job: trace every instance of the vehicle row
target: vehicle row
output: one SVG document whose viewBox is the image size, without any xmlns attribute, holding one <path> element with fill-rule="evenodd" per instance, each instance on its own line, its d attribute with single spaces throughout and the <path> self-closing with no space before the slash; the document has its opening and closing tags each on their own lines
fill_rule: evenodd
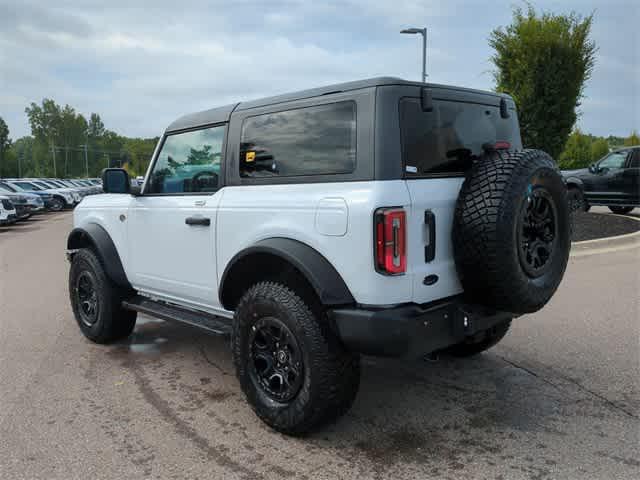
<svg viewBox="0 0 640 480">
<path fill-rule="evenodd" d="M 75 207 L 84 197 L 103 192 L 100 179 L 63 179 L 41 178 L 0 178 L 0 196 L 15 208 L 15 221 L 27 218 L 31 215 L 45 210 L 58 211 Z M 7 219 L 3 219 L 3 223 L 7 223 Z"/>
<path fill-rule="evenodd" d="M 33 178 L 1 178 L 0 183 L 0 225 L 5 225 L 27 219 L 32 215 L 48 211 L 60 211 L 75 207 L 84 197 L 103 192 L 100 179 L 81 179 L 77 180 L 67 179 Z"/>
</svg>

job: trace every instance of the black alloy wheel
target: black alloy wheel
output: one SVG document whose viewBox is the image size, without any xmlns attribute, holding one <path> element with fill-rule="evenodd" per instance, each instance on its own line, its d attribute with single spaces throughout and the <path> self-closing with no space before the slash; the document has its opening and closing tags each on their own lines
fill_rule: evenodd
<svg viewBox="0 0 640 480">
<path fill-rule="evenodd" d="M 546 270 L 550 264 L 549 260 L 552 256 L 556 241 L 556 233 L 558 229 L 556 208 L 550 194 L 542 187 L 537 187 L 532 190 L 522 208 L 518 229 L 519 260 L 523 269 L 529 277 L 534 278 L 541 276 Z"/>
<path fill-rule="evenodd" d="M 95 284 L 95 280 L 89 271 L 82 271 L 78 277 L 77 277 L 75 289 L 76 301 L 79 308 L 80 318 L 83 323 L 89 327 L 93 326 L 98 319 L 99 309 L 98 295 Z"/>
<path fill-rule="evenodd" d="M 250 366 L 250 374 L 257 387 L 261 388 L 269 397 L 278 402 L 288 402 L 296 396 L 302 385 L 304 378 L 304 365 L 302 353 L 298 342 L 289 328 L 280 319 L 273 317 L 265 317 L 260 319 L 252 326 L 249 340 L 251 361 Z"/>
</svg>

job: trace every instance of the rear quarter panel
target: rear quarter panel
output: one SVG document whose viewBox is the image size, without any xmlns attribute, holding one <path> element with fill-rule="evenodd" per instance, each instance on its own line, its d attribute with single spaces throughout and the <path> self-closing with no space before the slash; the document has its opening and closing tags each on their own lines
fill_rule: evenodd
<svg viewBox="0 0 640 480">
<path fill-rule="evenodd" d="M 357 302 L 369 305 L 388 305 L 407 302 L 412 298 L 412 275 L 392 277 L 381 275 L 375 271 L 373 257 L 373 214 L 376 208 L 387 206 L 409 206 L 410 199 L 405 181 L 383 181 L 274 185 L 253 185 L 226 187 L 219 207 L 217 248 L 218 252 L 218 272 L 223 272 L 228 263 L 235 254 L 263 239 L 277 237 L 290 238 L 306 244 L 320 253 L 331 263 L 341 276 Z M 347 229 L 327 229 L 325 224 L 340 225 L 345 224 Z"/>
</svg>

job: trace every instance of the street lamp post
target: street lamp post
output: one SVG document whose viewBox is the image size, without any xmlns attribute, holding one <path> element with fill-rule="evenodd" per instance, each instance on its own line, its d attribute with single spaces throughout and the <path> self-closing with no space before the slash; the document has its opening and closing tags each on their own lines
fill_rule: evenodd
<svg viewBox="0 0 640 480">
<path fill-rule="evenodd" d="M 426 73 L 426 58 L 427 36 L 427 31 L 426 27 L 424 28 L 410 28 L 401 30 L 400 34 L 421 34 L 423 39 L 422 60 L 422 82 L 426 83 L 427 74 Z"/>
<path fill-rule="evenodd" d="M 81 146 L 84 150 L 85 164 L 85 168 L 86 178 L 90 177 L 89 176 L 88 163 L 88 144 L 86 143 L 82 145 L 79 145 L 80 148 Z"/>
</svg>

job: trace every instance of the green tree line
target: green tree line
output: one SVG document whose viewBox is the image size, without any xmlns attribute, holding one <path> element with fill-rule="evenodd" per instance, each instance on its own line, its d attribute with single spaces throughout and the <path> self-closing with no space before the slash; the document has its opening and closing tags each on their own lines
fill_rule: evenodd
<svg viewBox="0 0 640 480">
<path fill-rule="evenodd" d="M 69 105 L 60 106 L 54 100 L 45 98 L 40 104 L 31 103 L 25 110 L 32 133 L 13 141 L 9 138 L 9 128 L 0 116 L 0 177 L 56 177 L 61 178 L 98 177 L 103 169 L 109 166 L 124 166 L 133 175 L 143 175 L 159 138 L 133 138 L 120 135 L 106 128 L 98 113 L 91 113 L 88 119 Z"/>
<path fill-rule="evenodd" d="M 600 159 L 612 150 L 626 146 L 640 145 L 640 139 L 634 130 L 629 137 L 618 137 L 614 136 L 604 137 L 600 137 L 584 133 L 577 128 L 569 136 L 563 150 L 558 158 L 558 164 L 563 169 L 573 169 L 586 167 Z"/>
</svg>

